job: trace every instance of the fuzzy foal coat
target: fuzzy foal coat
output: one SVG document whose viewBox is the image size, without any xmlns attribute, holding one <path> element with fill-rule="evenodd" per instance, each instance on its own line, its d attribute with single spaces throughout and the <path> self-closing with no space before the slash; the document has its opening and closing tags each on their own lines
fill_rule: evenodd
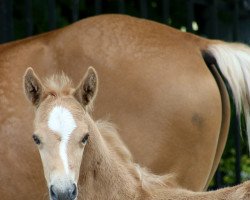
<svg viewBox="0 0 250 200">
<path fill-rule="evenodd" d="M 57 76 L 60 81 L 54 82 L 53 79 L 48 81 L 48 86 L 41 92 L 41 88 L 36 82 L 37 88 L 36 95 L 28 89 L 29 83 L 25 83 L 25 90 L 36 99 L 40 99 L 39 104 L 32 103 L 39 107 L 36 111 L 35 124 L 37 130 L 42 126 L 42 130 L 38 131 L 43 139 L 44 147 L 41 147 L 40 152 L 47 149 L 47 153 L 43 155 L 44 159 L 47 155 L 51 156 L 50 152 L 56 152 L 57 148 L 53 145 L 47 145 L 53 141 L 56 143 L 59 141 L 47 137 L 52 133 L 45 131 L 44 123 L 39 123 L 46 121 L 52 106 L 66 106 L 73 115 L 79 117 L 78 122 L 78 126 L 80 126 L 80 132 L 71 136 L 70 140 L 73 141 L 85 132 L 81 127 L 88 127 L 88 139 L 85 145 L 83 156 L 77 157 L 77 159 L 82 159 L 81 172 L 78 185 L 79 189 L 78 192 L 79 200 L 146 200 L 212 200 L 246 200 L 250 198 L 250 182 L 246 182 L 235 187 L 227 188 L 211 192 L 194 192 L 179 188 L 173 184 L 174 175 L 168 174 L 164 176 L 157 176 L 143 168 L 133 162 L 131 154 L 124 144 L 111 124 L 103 121 L 94 122 L 88 111 L 88 106 L 92 101 L 96 95 L 98 88 L 98 81 L 95 70 L 89 69 L 86 77 L 76 90 L 70 86 L 70 82 L 68 78 Z M 79 142 L 73 143 L 69 146 L 71 150 L 79 148 Z M 49 161 L 43 159 L 43 166 L 49 165 Z M 44 174 L 51 174 L 55 173 L 55 169 L 51 169 L 51 171 Z M 70 157 L 74 156 L 74 151 L 68 152 Z M 28 82 L 33 82 L 36 80 L 30 81 L 28 77 Z M 88 88 L 88 90 L 82 90 L 82 88 Z M 78 169 L 72 167 L 73 171 Z M 80 98 L 88 96 L 90 98 Z M 27 74 L 24 79 L 27 80 Z M 49 85 L 54 86 L 51 89 Z M 43 119 L 40 122 L 41 115 Z M 33 98 L 28 99 L 33 100 Z"/>
</svg>

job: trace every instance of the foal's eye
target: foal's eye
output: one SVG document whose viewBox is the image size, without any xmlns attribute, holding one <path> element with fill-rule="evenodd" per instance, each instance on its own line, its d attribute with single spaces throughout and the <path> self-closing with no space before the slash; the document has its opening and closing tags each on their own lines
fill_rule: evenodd
<svg viewBox="0 0 250 200">
<path fill-rule="evenodd" d="M 39 136 L 34 135 L 32 136 L 34 141 L 37 145 L 41 144 L 41 142 L 39 138 L 37 137 Z"/>
<path fill-rule="evenodd" d="M 86 144 L 88 140 L 89 136 L 88 132 L 83 138 L 82 141 L 83 144 Z"/>
</svg>

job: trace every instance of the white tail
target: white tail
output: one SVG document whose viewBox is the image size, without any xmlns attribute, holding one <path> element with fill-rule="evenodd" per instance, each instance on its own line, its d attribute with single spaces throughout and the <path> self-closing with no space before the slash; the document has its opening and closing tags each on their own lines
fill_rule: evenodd
<svg viewBox="0 0 250 200">
<path fill-rule="evenodd" d="M 248 143 L 250 147 L 250 87 L 250 48 L 247 46 L 242 44 L 222 43 L 214 44 L 209 46 L 208 50 L 212 53 L 216 60 L 218 65 L 221 72 L 227 80 L 232 90 L 233 96 L 236 106 L 236 111 L 239 117 L 241 112 L 243 112 L 245 117 L 248 139 Z"/>
</svg>

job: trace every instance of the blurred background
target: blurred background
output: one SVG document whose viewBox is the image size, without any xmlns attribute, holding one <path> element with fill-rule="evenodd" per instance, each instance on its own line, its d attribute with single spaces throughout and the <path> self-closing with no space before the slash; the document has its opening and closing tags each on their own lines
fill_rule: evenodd
<svg viewBox="0 0 250 200">
<path fill-rule="evenodd" d="M 0 36 L 0 42 L 2 43 L 40 33 L 64 26 L 80 19 L 99 14 L 106 13 L 122 13 L 153 20 L 175 27 L 184 31 L 192 32 L 196 34 L 211 38 L 217 38 L 229 41 L 240 41 L 246 43 L 250 43 L 250 0 L 0 0 L 0 25 L 1 29 Z"/>
<path fill-rule="evenodd" d="M 60 28 L 79 20 L 87 17 L 105 13 L 120 13 L 148 19 L 163 23 L 184 31 L 190 32 L 205 37 L 215 39 L 222 39 L 228 41 L 236 41 L 250 44 L 250 0 L 0 0 L 0 43 L 4 43 Z M 236 118 L 234 109 L 232 112 L 232 124 L 228 142 L 222 159 L 220 165 L 212 182 L 210 188 L 213 189 L 235 184 L 250 179 L 250 160 L 246 140 L 244 119 L 241 128 L 244 134 L 240 135 L 240 123 Z"/>
</svg>

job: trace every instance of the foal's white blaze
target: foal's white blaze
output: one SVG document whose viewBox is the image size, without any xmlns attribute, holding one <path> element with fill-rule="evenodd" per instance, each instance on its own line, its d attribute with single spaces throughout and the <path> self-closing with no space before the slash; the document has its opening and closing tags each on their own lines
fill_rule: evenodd
<svg viewBox="0 0 250 200">
<path fill-rule="evenodd" d="M 67 146 L 70 136 L 76 127 L 76 124 L 72 114 L 71 113 L 68 109 L 61 106 L 55 106 L 52 110 L 49 115 L 48 126 L 51 130 L 55 132 L 61 136 L 61 141 L 59 149 L 59 153 L 61 158 L 63 162 L 64 168 L 67 175 L 69 172 L 69 168 L 67 152 Z"/>
</svg>

